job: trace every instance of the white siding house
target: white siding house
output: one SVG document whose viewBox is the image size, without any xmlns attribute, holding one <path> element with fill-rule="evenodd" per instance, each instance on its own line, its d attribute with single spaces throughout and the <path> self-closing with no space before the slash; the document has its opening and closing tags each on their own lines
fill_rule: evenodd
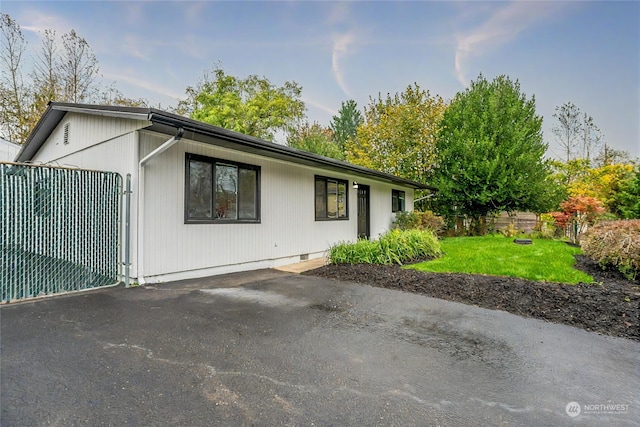
<svg viewBox="0 0 640 427">
<path fill-rule="evenodd" d="M 341 241 L 354 241 L 359 237 L 375 237 L 389 229 L 392 221 L 392 194 L 404 196 L 404 209 L 412 210 L 415 189 L 434 190 L 426 185 L 233 132 L 156 109 L 51 103 L 18 156 L 20 162 L 39 162 L 116 172 L 132 176 L 131 240 L 131 276 L 140 283 L 166 281 L 260 268 L 267 268 L 323 256 L 331 244 Z"/>
<path fill-rule="evenodd" d="M 21 146 L 17 144 L 11 142 L 0 138 L 0 162 L 13 162 L 16 156 L 20 150 Z"/>
</svg>

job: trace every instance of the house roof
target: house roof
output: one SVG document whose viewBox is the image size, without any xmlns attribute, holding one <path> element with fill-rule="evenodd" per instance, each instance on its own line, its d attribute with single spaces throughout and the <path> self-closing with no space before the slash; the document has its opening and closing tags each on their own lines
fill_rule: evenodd
<svg viewBox="0 0 640 427">
<path fill-rule="evenodd" d="M 30 161 L 42 146 L 52 132 L 68 112 L 128 119 L 141 120 L 149 122 L 145 129 L 174 136 L 180 127 L 184 130 L 183 138 L 290 162 L 340 172 L 351 172 L 359 175 L 413 188 L 437 191 L 436 188 L 425 184 L 337 160 L 225 129 L 161 110 L 153 108 L 96 105 L 50 102 L 47 109 L 25 142 L 16 160 L 20 162 Z"/>
</svg>

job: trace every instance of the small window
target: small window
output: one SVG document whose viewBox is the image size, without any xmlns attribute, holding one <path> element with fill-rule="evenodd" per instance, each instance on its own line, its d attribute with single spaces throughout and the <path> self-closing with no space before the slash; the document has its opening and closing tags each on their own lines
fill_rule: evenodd
<svg viewBox="0 0 640 427">
<path fill-rule="evenodd" d="M 392 190 L 392 212 L 405 211 L 405 193 L 404 191 L 396 190 Z"/>
<path fill-rule="evenodd" d="M 330 178 L 315 176 L 315 220 L 339 220 L 348 219 L 348 181 Z"/>
<path fill-rule="evenodd" d="M 68 145 L 69 143 L 69 139 L 70 123 L 65 123 L 63 129 L 63 141 L 64 145 Z"/>
<path fill-rule="evenodd" d="M 259 222 L 259 179 L 260 167 L 214 159 L 202 156 L 187 154 L 186 158 L 185 221 L 189 223 L 216 222 Z"/>
</svg>

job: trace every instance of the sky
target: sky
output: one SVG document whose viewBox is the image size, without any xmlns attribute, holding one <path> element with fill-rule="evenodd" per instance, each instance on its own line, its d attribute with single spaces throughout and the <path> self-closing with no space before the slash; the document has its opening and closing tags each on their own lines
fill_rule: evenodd
<svg viewBox="0 0 640 427">
<path fill-rule="evenodd" d="M 33 58 L 40 46 L 39 32 L 53 28 L 59 36 L 73 29 L 89 43 L 97 57 L 105 86 L 113 82 L 127 97 L 147 99 L 151 106 L 167 108 L 185 96 L 185 87 L 195 85 L 207 70 L 219 65 L 226 73 L 241 78 L 254 74 L 265 77 L 278 87 L 291 80 L 300 83 L 309 121 L 327 126 L 344 101 L 353 98 L 361 109 L 380 94 L 397 94 L 416 82 L 424 90 L 450 100 L 481 74 L 490 80 L 503 74 L 520 83 L 521 90 L 528 98 L 535 96 L 537 113 L 543 117 L 543 130 L 551 158 L 563 156 L 551 131 L 556 122 L 553 116 L 556 107 L 570 101 L 594 119 L 609 147 L 629 151 L 632 157 L 640 157 L 640 2 L 516 1 L 505 2 L 421 1 L 320 2 L 302 1 L 219 2 L 117 1 L 1 1 L 0 10 L 18 21 L 29 44 L 27 59 Z"/>
</svg>

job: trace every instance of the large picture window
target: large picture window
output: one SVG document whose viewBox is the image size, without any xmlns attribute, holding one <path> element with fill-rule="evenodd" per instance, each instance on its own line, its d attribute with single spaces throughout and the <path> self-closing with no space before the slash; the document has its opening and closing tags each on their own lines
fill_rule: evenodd
<svg viewBox="0 0 640 427">
<path fill-rule="evenodd" d="M 348 181 L 317 176 L 315 178 L 315 220 L 329 220 L 348 219 Z"/>
<path fill-rule="evenodd" d="M 405 193 L 404 191 L 396 190 L 392 190 L 392 212 L 405 211 Z"/>
<path fill-rule="evenodd" d="M 185 222 L 259 222 L 260 218 L 259 201 L 259 183 L 260 167 L 206 157 L 191 154 L 187 154 L 186 159 Z"/>
</svg>

